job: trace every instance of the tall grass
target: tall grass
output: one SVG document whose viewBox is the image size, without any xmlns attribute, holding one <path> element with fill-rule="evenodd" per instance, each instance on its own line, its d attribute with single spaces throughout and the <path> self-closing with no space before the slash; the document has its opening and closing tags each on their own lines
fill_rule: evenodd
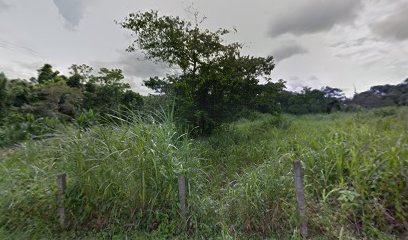
<svg viewBox="0 0 408 240">
<path fill-rule="evenodd" d="M 59 231 L 56 216 L 56 199 L 55 176 L 63 171 L 68 174 L 67 206 L 69 230 L 86 230 L 90 235 L 102 238 L 106 228 L 112 229 L 113 234 L 150 237 L 154 239 L 160 238 L 199 239 L 263 239 L 267 238 L 286 239 L 299 239 L 299 235 L 292 166 L 293 160 L 301 160 L 304 169 L 308 224 L 313 239 L 393 239 L 404 236 L 408 228 L 408 108 L 386 108 L 355 113 L 339 113 L 328 115 L 310 115 L 301 117 L 260 115 L 253 119 L 245 119 L 223 126 L 210 137 L 190 140 L 183 133 L 178 133 L 170 117 L 149 117 L 133 116 L 126 120 L 118 118 L 108 124 L 93 126 L 85 130 L 69 129 L 53 138 L 26 144 L 0 161 L 0 189 L 0 224 L 6 232 L 21 231 L 29 235 L 52 236 Z M 186 226 L 181 221 L 178 211 L 177 178 L 180 174 L 186 175 L 189 183 L 189 218 Z M 95 235 L 88 230 L 98 230 Z"/>
<path fill-rule="evenodd" d="M 214 169 L 219 169 L 227 161 L 226 172 L 229 167 L 240 174 L 220 173 L 225 177 L 218 181 L 219 186 L 225 186 L 218 193 L 223 206 L 221 218 L 224 225 L 231 232 L 247 237 L 255 235 L 259 239 L 270 235 L 279 238 L 291 236 L 298 226 L 292 169 L 292 162 L 297 159 L 301 160 L 305 169 L 305 179 L 309 221 L 312 236 L 324 236 L 329 239 L 355 236 L 378 239 L 392 238 L 408 231 L 408 174 L 408 108 L 395 109 L 391 108 L 353 114 L 314 115 L 295 118 L 289 117 L 291 123 L 279 128 L 269 127 L 258 133 L 257 126 L 268 121 L 261 118 L 256 121 L 244 121 L 231 126 L 222 137 L 216 136 L 201 142 L 203 149 L 219 149 L 215 152 L 204 152 L 208 159 L 218 155 L 212 162 Z M 233 143 L 234 136 L 240 136 L 242 140 Z M 245 149 L 244 155 L 239 149 Z M 217 147 L 213 148 L 215 142 Z"/>
<path fill-rule="evenodd" d="M 125 120 L 116 117 L 115 123 L 94 126 L 85 130 L 69 129 L 48 140 L 25 143 L 19 152 L 0 162 L 3 174 L 0 184 L 2 190 L 0 194 L 1 204 L 0 225 L 13 229 L 32 230 L 37 227 L 53 231 L 58 230 L 56 215 L 56 197 L 55 176 L 64 171 L 68 176 L 65 206 L 67 210 L 68 229 L 99 229 L 121 227 L 121 229 L 145 229 L 151 231 L 164 226 L 172 233 L 181 228 L 178 223 L 177 178 L 181 173 L 191 180 L 189 184 L 194 185 L 200 174 L 199 163 L 192 153 L 191 144 L 182 133 L 177 132 L 171 117 L 144 117 L 135 115 Z"/>
</svg>

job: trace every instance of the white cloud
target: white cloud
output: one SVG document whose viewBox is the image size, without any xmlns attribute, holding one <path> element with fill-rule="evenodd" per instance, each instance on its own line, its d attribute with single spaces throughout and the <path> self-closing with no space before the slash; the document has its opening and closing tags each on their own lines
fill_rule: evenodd
<svg viewBox="0 0 408 240">
<path fill-rule="evenodd" d="M 318 77 L 314 75 L 311 75 L 304 78 L 302 78 L 298 76 L 291 76 L 287 81 L 287 89 L 291 91 L 301 92 L 304 87 L 310 87 L 314 89 L 319 89 L 324 85 Z"/>
</svg>

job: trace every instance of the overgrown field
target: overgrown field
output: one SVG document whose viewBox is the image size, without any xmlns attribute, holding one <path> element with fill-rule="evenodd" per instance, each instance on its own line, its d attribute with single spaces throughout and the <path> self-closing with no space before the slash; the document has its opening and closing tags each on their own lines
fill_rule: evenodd
<svg viewBox="0 0 408 240">
<path fill-rule="evenodd" d="M 313 239 L 395 239 L 407 237 L 408 225 L 408 108 L 386 108 L 356 113 L 337 113 L 328 115 L 284 116 L 279 118 L 268 115 L 253 115 L 232 124 L 226 125 L 209 137 L 191 140 L 183 133 L 177 132 L 170 117 L 152 118 L 135 117 L 132 121 L 117 120 L 115 124 L 94 126 L 85 130 L 69 128 L 53 137 L 45 140 L 25 143 L 12 150 L 0 154 L 0 238 L 22 239 L 27 238 L 107 238 L 162 239 L 166 238 L 187 239 L 298 239 L 299 235 L 292 165 L 294 160 L 301 160 L 304 168 L 309 233 Z M 56 175 L 63 172 L 68 175 L 66 202 L 68 227 L 64 231 L 59 227 L 56 215 L 57 203 Z M 178 210 L 177 177 L 182 174 L 188 178 L 188 196 L 189 218 L 187 223 L 182 222 Z"/>
</svg>

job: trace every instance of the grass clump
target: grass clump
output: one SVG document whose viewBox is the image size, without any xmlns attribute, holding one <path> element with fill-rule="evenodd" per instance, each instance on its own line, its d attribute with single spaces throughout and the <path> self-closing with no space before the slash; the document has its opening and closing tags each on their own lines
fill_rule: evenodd
<svg viewBox="0 0 408 240">
<path fill-rule="evenodd" d="M 181 228 L 178 215 L 177 177 L 182 174 L 188 178 L 190 186 L 196 184 L 200 174 L 199 162 L 192 153 L 191 144 L 184 135 L 177 132 L 171 118 L 156 119 L 149 117 L 134 116 L 129 120 L 116 119 L 115 124 L 96 125 L 84 130 L 68 129 L 50 139 L 38 142 L 29 142 L 21 146 L 20 150 L 0 162 L 3 176 L 0 182 L 1 194 L 0 224 L 10 230 L 16 229 L 24 231 L 29 231 L 37 228 L 46 231 L 58 231 L 56 215 L 56 189 L 55 178 L 57 174 L 64 172 L 68 177 L 65 205 L 67 210 L 68 229 L 77 230 L 114 228 L 119 227 L 123 230 L 136 228 L 151 231 L 158 229 L 176 233 Z"/>
<path fill-rule="evenodd" d="M 306 199 L 308 206 L 309 228 L 312 236 L 327 239 L 342 238 L 394 239 L 408 230 L 408 194 L 406 169 L 408 169 L 408 108 L 376 110 L 354 113 L 339 113 L 328 115 L 310 115 L 299 117 L 286 116 L 281 123 L 270 125 L 262 125 L 271 117 L 259 118 L 254 121 L 244 120 L 231 125 L 223 132 L 201 141 L 199 146 L 203 149 L 203 157 L 212 168 L 211 186 L 216 186 L 211 194 L 220 201 L 221 211 L 220 217 L 223 228 L 232 235 L 243 239 L 251 237 L 262 238 L 274 236 L 279 239 L 298 236 L 296 204 L 292 168 L 293 160 L 301 160 L 304 166 Z"/>
</svg>

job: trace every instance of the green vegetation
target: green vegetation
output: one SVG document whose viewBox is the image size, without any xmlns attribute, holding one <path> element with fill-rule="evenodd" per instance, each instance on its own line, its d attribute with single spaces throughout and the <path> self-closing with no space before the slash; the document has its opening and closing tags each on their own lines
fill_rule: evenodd
<svg viewBox="0 0 408 240">
<path fill-rule="evenodd" d="M 172 220 L 177 218 L 176 206 L 172 204 L 177 198 L 175 187 L 178 175 L 183 174 L 194 180 L 199 181 L 199 162 L 190 156 L 190 145 L 183 135 L 178 134 L 171 119 L 134 116 L 128 120 L 116 119 L 117 124 L 99 125 L 83 130 L 69 128 L 50 139 L 34 142 L 27 142 L 21 149 L 1 162 L 2 166 L 2 209 L 0 225 L 9 228 L 30 229 L 35 226 L 40 230 L 46 227 L 46 231 L 58 231 L 56 225 L 55 176 L 62 171 L 69 175 L 66 205 L 70 209 L 68 229 L 100 229 L 119 226 L 126 228 L 144 227 L 148 230 L 166 226 L 171 231 L 177 227 L 163 223 L 177 224 Z M 191 185 L 198 190 L 192 180 Z M 160 124 L 153 123 L 160 120 Z"/>
<path fill-rule="evenodd" d="M 194 127 L 199 126 L 195 130 L 202 134 L 208 134 L 223 122 L 232 120 L 235 114 L 245 109 L 255 110 L 259 105 L 263 106 L 263 111 L 271 113 L 279 113 L 280 109 L 274 101 L 278 93 L 282 91 L 284 87 L 283 82 L 273 83 L 269 76 L 274 67 L 273 56 L 264 57 L 242 56 L 241 52 L 242 44 L 236 43 L 225 43 L 221 37 L 231 32 L 225 29 L 219 29 L 213 33 L 207 29 L 200 29 L 200 23 L 205 19 L 200 19 L 198 13 L 194 14 L 195 19 L 194 23 L 171 16 L 160 16 L 157 11 L 131 13 L 120 26 L 125 29 L 129 30 L 135 35 L 135 39 L 128 51 L 142 50 L 149 59 L 162 62 L 179 70 L 178 74 L 167 76 L 163 78 L 153 77 L 144 83 L 158 93 L 169 95 L 175 98 L 177 108 L 176 113 L 180 121 Z M 263 86 L 258 83 L 261 77 L 269 83 Z"/>
<path fill-rule="evenodd" d="M 326 87 L 319 90 L 306 87 L 299 93 L 286 91 L 283 79 L 273 83 L 269 76 L 275 65 L 272 57 L 242 56 L 240 43 L 227 43 L 221 38 L 230 31 L 223 29 L 212 31 L 200 28 L 201 21 L 197 13 L 193 23 L 171 16 L 161 16 L 155 11 L 132 13 L 119 25 L 134 34 L 135 40 L 128 51 L 142 50 L 149 59 L 168 64 L 177 74 L 151 78 L 144 83 L 157 94 L 143 97 L 131 90 L 120 69 L 101 68 L 97 74 L 87 65 L 72 65 L 68 76 L 62 75 L 48 63 L 38 70 L 38 76 L 29 80 L 9 79 L 0 72 L 0 177 L 0 239 L 80 238 L 91 239 L 115 238 L 152 239 L 300 239 L 292 167 L 293 161 L 300 160 L 304 168 L 309 233 L 315 239 L 393 239 L 406 236 L 408 229 L 408 135 L 407 80 L 399 85 L 376 86 L 350 100 L 337 88 Z M 65 201 L 67 221 L 64 229 L 58 224 L 56 175 L 66 173 L 68 177 Z M 187 178 L 188 192 L 188 219 L 184 222 L 179 212 L 177 179 L 181 174 Z M 400 106 L 364 110 L 382 106 Z"/>
<path fill-rule="evenodd" d="M 374 86 L 369 89 L 369 90 L 355 95 L 350 103 L 352 104 L 368 108 L 382 107 L 391 106 L 408 106 L 408 78 L 400 84 L 394 85 L 390 85 L 390 84 Z"/>
<path fill-rule="evenodd" d="M 312 89 L 308 87 L 304 87 L 302 91 L 299 93 L 287 91 L 283 92 L 278 98 L 284 112 L 292 114 L 304 114 L 325 113 L 329 113 L 334 112 L 345 109 L 345 102 L 346 98 L 342 90 L 336 88 L 326 87 L 320 90 L 316 89 Z"/>
<path fill-rule="evenodd" d="M 46 135 L 51 133 L 68 123 L 78 123 L 84 126 L 94 123 L 106 114 L 117 112 L 134 111 L 141 109 L 143 104 L 143 98 L 137 93 L 132 91 L 129 84 L 123 82 L 124 78 L 120 69 L 113 69 L 101 68 L 99 74 L 91 74 L 92 68 L 86 65 L 72 65 L 69 77 L 64 76 L 53 70 L 51 65 L 46 64 L 38 70 L 38 77 L 29 81 L 18 79 L 8 80 L 4 74 L 0 74 L 0 146 L 10 145 L 19 141 L 37 138 L 42 138 Z"/>
<path fill-rule="evenodd" d="M 324 239 L 345 238 L 392 239 L 407 231 L 408 217 L 407 165 L 408 149 L 407 126 L 408 108 L 389 108 L 357 113 L 339 113 L 328 115 L 306 115 L 302 117 L 287 116 L 280 118 L 268 115 L 254 114 L 251 118 L 225 125 L 211 136 L 190 140 L 177 133 L 170 118 L 162 117 L 153 121 L 151 117 L 137 117 L 111 125 L 98 125 L 85 130 L 68 129 L 55 138 L 27 143 L 1 161 L 1 208 L 0 221 L 4 234 L 25 234 L 31 236 L 85 236 L 96 230 L 91 236 L 137 236 L 144 233 L 146 238 L 237 238 L 241 239 L 270 237 L 281 238 L 298 238 L 298 233 L 292 167 L 293 160 L 300 159 L 305 169 L 305 186 L 311 236 Z M 69 227 L 67 232 L 61 234 L 56 217 L 56 198 L 55 175 L 64 171 L 69 175 L 66 206 L 68 210 Z M 177 179 L 179 173 L 187 176 L 189 188 L 188 200 L 190 217 L 187 226 L 183 225 L 178 214 Z"/>
</svg>

